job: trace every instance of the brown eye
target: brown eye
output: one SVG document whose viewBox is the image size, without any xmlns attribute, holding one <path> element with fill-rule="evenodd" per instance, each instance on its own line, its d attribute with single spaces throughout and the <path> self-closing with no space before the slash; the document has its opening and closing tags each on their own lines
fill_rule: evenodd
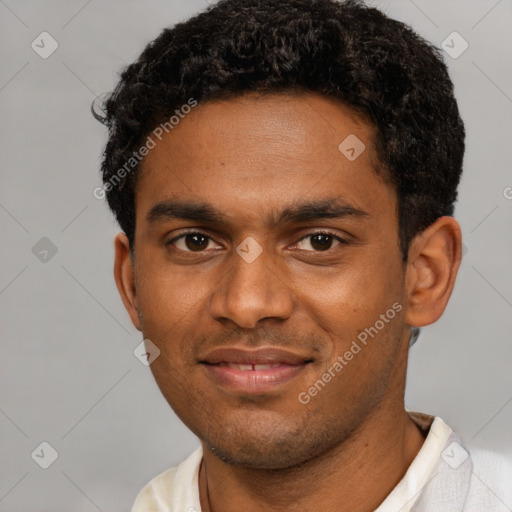
<svg viewBox="0 0 512 512">
<path fill-rule="evenodd" d="M 206 249 L 208 245 L 208 238 L 200 234 L 189 234 L 184 237 L 185 244 L 188 248 L 193 251 L 197 250 L 201 251 Z"/>
<path fill-rule="evenodd" d="M 298 246 L 306 240 L 310 239 L 309 245 L 313 251 L 327 251 L 332 248 L 333 241 L 339 242 L 337 245 L 343 244 L 347 244 L 348 242 L 335 234 L 322 232 L 310 234 L 302 238 L 296 245 L 300 249 L 309 251 L 310 249 Z"/>
<path fill-rule="evenodd" d="M 189 232 L 181 235 L 173 239 L 166 243 L 166 245 L 172 245 L 176 247 L 176 248 L 185 252 L 200 252 L 206 250 L 211 242 L 211 238 L 204 234 L 199 232 Z"/>
<path fill-rule="evenodd" d="M 320 234 L 311 236 L 311 245 L 315 250 L 319 250 L 321 251 L 330 249 L 332 245 L 333 239 L 330 235 Z"/>
</svg>

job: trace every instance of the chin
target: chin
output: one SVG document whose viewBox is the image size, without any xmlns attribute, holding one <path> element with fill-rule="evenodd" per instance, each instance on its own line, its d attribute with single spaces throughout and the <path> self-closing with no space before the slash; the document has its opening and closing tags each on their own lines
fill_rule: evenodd
<svg viewBox="0 0 512 512">
<path fill-rule="evenodd" d="M 298 453 L 284 452 L 277 453 L 273 450 L 261 450 L 261 446 L 257 449 L 251 450 L 252 446 L 242 451 L 230 448 L 210 446 L 210 451 L 220 459 L 231 466 L 241 467 L 246 469 L 263 470 L 278 470 L 289 469 L 303 464 L 305 461 Z"/>
<path fill-rule="evenodd" d="M 258 429 L 248 427 L 246 431 L 234 431 L 228 428 L 223 431 L 216 440 L 208 439 L 204 440 L 205 446 L 217 457 L 230 465 L 248 469 L 271 470 L 277 470 L 290 469 L 301 466 L 328 451 L 331 447 L 332 438 L 314 435 L 311 429 L 302 429 L 298 431 L 296 427 L 290 430 L 283 430 L 282 424 L 280 430 L 274 430 L 270 427 Z M 329 445 L 325 444 L 326 440 Z"/>
</svg>

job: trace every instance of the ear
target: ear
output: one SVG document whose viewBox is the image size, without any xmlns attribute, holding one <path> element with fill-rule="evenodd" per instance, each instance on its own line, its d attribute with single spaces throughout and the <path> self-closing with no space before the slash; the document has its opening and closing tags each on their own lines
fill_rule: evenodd
<svg viewBox="0 0 512 512">
<path fill-rule="evenodd" d="M 462 237 L 459 223 L 452 217 L 444 216 L 439 218 L 431 225 L 413 239 L 409 249 L 406 277 L 406 284 L 408 296 L 408 305 L 406 317 L 406 323 L 412 326 L 419 327 L 431 324 L 438 320 L 444 312 L 454 286 L 462 255 Z"/>
<path fill-rule="evenodd" d="M 115 250 L 114 276 L 118 291 L 125 307 L 130 317 L 133 324 L 137 330 L 141 331 L 139 315 L 137 307 L 137 302 L 134 273 L 134 269 L 130 254 L 130 247 L 128 237 L 123 233 L 119 233 L 115 238 L 114 244 Z"/>
</svg>

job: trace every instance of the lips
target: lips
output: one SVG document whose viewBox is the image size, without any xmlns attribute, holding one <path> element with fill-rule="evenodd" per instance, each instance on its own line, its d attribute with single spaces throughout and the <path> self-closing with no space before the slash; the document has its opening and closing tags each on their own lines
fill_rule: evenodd
<svg viewBox="0 0 512 512">
<path fill-rule="evenodd" d="M 290 365 L 299 364 L 310 361 L 309 357 L 298 354 L 282 349 L 274 347 L 264 347 L 253 350 L 246 350 L 234 347 L 232 348 L 218 348 L 211 351 L 202 358 L 201 362 L 209 364 L 220 364 L 257 365 L 265 365 L 286 364 Z"/>
<path fill-rule="evenodd" d="M 281 366 L 281 363 L 271 364 L 241 364 L 225 362 L 217 363 L 221 367 L 225 366 L 242 371 L 257 371 L 266 370 L 277 367 Z"/>
<path fill-rule="evenodd" d="M 217 348 L 208 353 L 200 360 L 209 378 L 222 387 L 237 391 L 250 393 L 255 392 L 259 393 L 272 390 L 290 381 L 300 374 L 312 360 L 307 356 L 274 347 L 265 347 L 253 350 L 246 350 L 234 347 L 232 348 Z"/>
</svg>

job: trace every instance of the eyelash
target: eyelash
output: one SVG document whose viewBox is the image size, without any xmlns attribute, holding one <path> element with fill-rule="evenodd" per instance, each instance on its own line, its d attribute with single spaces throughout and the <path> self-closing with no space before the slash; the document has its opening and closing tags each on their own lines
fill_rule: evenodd
<svg viewBox="0 0 512 512">
<path fill-rule="evenodd" d="M 332 232 L 323 230 L 325 231 L 312 232 L 300 238 L 295 244 L 297 244 L 308 237 L 312 237 L 318 235 L 324 235 L 329 236 L 340 242 L 341 245 L 348 245 L 349 243 L 347 240 Z M 173 243 L 182 238 L 188 235 L 194 234 L 198 234 L 203 236 L 211 240 L 213 240 L 210 236 L 203 232 L 195 230 L 190 230 L 192 231 L 187 231 L 165 243 L 166 246 L 173 245 Z M 308 250 L 304 250 L 305 252 L 312 253 L 328 253 L 334 248 L 330 248 L 325 251 Z M 184 251 L 180 249 L 174 248 L 178 251 L 188 254 L 201 254 L 202 251 Z"/>
</svg>

